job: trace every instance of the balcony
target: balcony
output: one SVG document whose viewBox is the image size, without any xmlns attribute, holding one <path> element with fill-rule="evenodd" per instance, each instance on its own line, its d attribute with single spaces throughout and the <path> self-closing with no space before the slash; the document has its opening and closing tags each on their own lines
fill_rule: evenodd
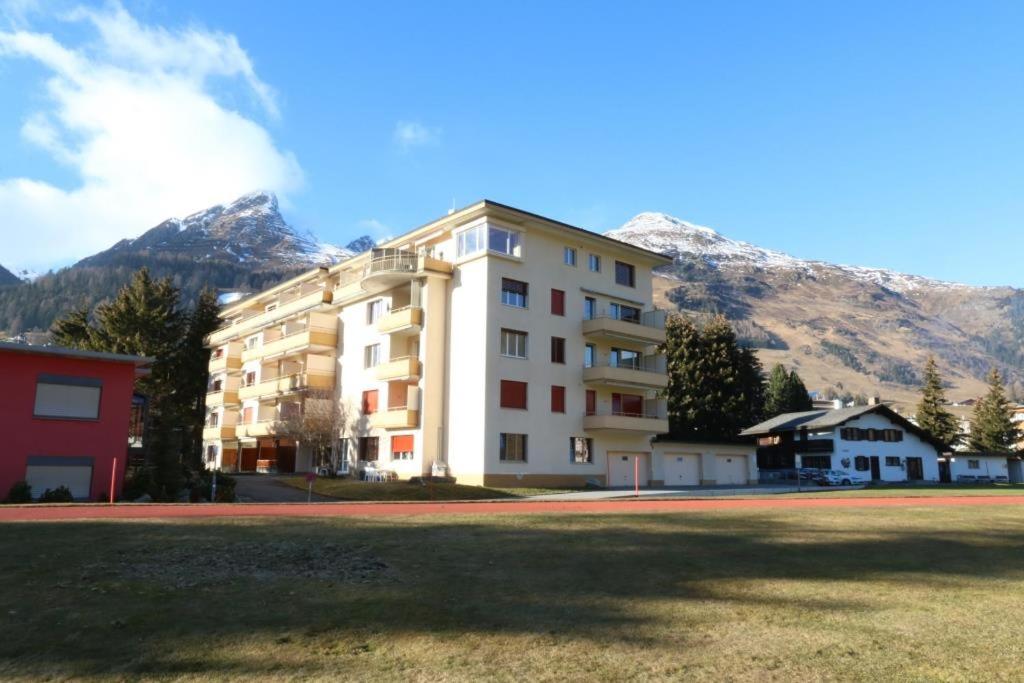
<svg viewBox="0 0 1024 683">
<path fill-rule="evenodd" d="M 418 358 L 411 356 L 406 356 L 388 361 L 376 366 L 375 373 L 377 381 L 408 380 L 415 380 L 419 378 L 421 370 L 421 364 Z"/>
<path fill-rule="evenodd" d="M 609 313 L 602 313 L 583 321 L 582 326 L 583 335 L 590 337 L 623 340 L 651 345 L 657 345 L 663 343 L 666 338 L 664 327 L 664 313 L 660 311 L 648 311 L 643 313 L 637 318 L 619 316 Z"/>
<path fill-rule="evenodd" d="M 418 427 L 418 410 L 408 408 L 404 406 L 393 407 L 374 413 L 370 417 L 370 423 L 372 427 L 391 430 L 392 429 L 406 429 Z"/>
<path fill-rule="evenodd" d="M 423 321 L 423 308 L 416 306 L 407 306 L 402 308 L 394 309 L 377 321 L 377 331 L 381 334 L 415 334 L 419 332 Z"/>
<path fill-rule="evenodd" d="M 269 421 L 263 421 L 250 424 L 243 424 L 237 425 L 236 433 L 239 438 L 269 436 L 273 434 L 273 422 Z"/>
<path fill-rule="evenodd" d="M 206 407 L 212 407 L 228 405 L 236 405 L 239 401 L 238 390 L 221 389 L 212 391 L 207 393 L 205 403 Z"/>
<path fill-rule="evenodd" d="M 218 426 L 205 426 L 202 433 L 203 440 L 209 441 L 233 439 L 236 435 L 236 426 L 216 425 Z"/>
<path fill-rule="evenodd" d="M 298 373 L 270 379 L 251 385 L 241 387 L 238 391 L 238 399 L 243 400 L 271 397 L 298 391 L 313 389 L 321 389 L 327 391 L 334 390 L 334 379 L 332 375 L 323 374 Z"/>
<path fill-rule="evenodd" d="M 454 268 L 452 263 L 435 258 L 427 254 L 392 248 L 371 249 L 369 259 L 362 271 L 344 279 L 335 290 L 334 300 L 338 301 L 351 297 L 382 292 L 425 275 L 431 275 L 449 278 Z"/>
<path fill-rule="evenodd" d="M 655 357 L 651 357 L 629 364 L 622 363 L 615 365 L 610 364 L 589 366 L 583 369 L 583 381 L 588 384 L 628 388 L 661 389 L 667 387 L 668 381 L 663 358 Z"/>
<path fill-rule="evenodd" d="M 212 333 L 208 338 L 208 344 L 215 346 L 221 344 L 228 340 L 268 327 L 274 322 L 281 320 L 332 301 L 332 291 L 322 288 L 317 288 L 310 292 L 281 297 L 278 301 L 277 307 L 272 310 L 259 313 L 255 313 L 237 320 L 234 324 L 223 327 Z"/>
<path fill-rule="evenodd" d="M 583 419 L 583 428 L 587 431 L 608 431 L 641 434 L 663 434 L 668 432 L 669 428 L 668 419 L 654 414 L 647 414 L 608 412 L 606 413 L 586 414 Z"/>
<path fill-rule="evenodd" d="M 212 374 L 240 369 L 242 364 L 240 346 L 236 346 L 235 349 L 224 352 L 221 356 L 217 357 L 211 354 L 211 356 L 208 367 L 210 373 Z"/>
<path fill-rule="evenodd" d="M 241 356 L 243 362 L 265 358 L 286 356 L 304 352 L 332 352 L 337 346 L 337 332 L 320 329 L 307 329 L 264 342 L 261 346 L 244 350 Z"/>
<path fill-rule="evenodd" d="M 798 440 L 793 443 L 795 453 L 808 454 L 818 454 L 833 453 L 835 445 L 833 439 L 809 439 L 807 440 Z"/>
</svg>

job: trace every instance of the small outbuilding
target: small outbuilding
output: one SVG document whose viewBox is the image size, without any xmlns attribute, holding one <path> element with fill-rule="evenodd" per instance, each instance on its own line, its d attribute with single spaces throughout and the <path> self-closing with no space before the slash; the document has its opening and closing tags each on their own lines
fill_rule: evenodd
<svg viewBox="0 0 1024 683">
<path fill-rule="evenodd" d="M 1013 453 L 981 452 L 974 452 L 958 451 L 950 454 L 947 458 L 951 480 L 955 483 L 1022 483 L 1022 467 L 1021 456 Z"/>
<path fill-rule="evenodd" d="M 721 486 L 744 486 L 758 483 L 756 454 L 754 445 L 667 441 L 657 440 L 652 445 L 653 449 L 651 483 L 652 487 Z"/>
</svg>

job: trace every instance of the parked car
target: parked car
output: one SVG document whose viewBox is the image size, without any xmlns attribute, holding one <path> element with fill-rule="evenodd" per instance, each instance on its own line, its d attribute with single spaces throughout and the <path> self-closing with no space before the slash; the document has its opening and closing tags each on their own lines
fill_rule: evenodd
<svg viewBox="0 0 1024 683">
<path fill-rule="evenodd" d="M 848 472 L 840 470 L 819 470 L 817 478 L 814 480 L 820 485 L 825 486 L 834 485 L 849 486 L 853 484 L 853 480 L 851 476 Z"/>
<path fill-rule="evenodd" d="M 800 480 L 816 481 L 822 470 L 817 468 L 803 467 L 798 470 Z"/>
</svg>

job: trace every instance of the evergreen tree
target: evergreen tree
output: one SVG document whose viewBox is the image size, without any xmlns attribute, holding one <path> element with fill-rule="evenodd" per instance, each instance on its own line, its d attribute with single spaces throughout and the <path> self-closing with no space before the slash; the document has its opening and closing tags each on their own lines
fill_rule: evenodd
<svg viewBox="0 0 1024 683">
<path fill-rule="evenodd" d="M 808 411 L 813 409 L 813 403 L 803 381 L 795 371 L 789 371 L 781 364 L 777 364 L 772 370 L 768 379 L 765 401 L 765 415 L 770 418 L 784 413 Z"/>
<path fill-rule="evenodd" d="M 944 444 L 951 447 L 955 445 L 960 437 L 957 419 L 953 414 L 944 408 L 946 401 L 945 393 L 934 357 L 930 356 L 925 366 L 921 400 L 917 407 L 916 418 L 918 425 Z"/>
<path fill-rule="evenodd" d="M 1016 450 L 1016 443 L 1019 438 L 1016 427 L 1012 421 L 1011 407 L 1006 397 L 1002 377 L 994 367 L 988 376 L 989 391 L 975 406 L 972 416 L 969 443 L 971 450 L 993 452 L 1012 452 Z"/>
<path fill-rule="evenodd" d="M 763 413 L 763 372 L 755 354 L 749 349 L 740 348 L 732 328 L 723 316 L 715 316 L 701 330 L 683 315 L 670 316 L 666 329 L 666 342 L 662 348 L 667 357 L 669 381 L 665 394 L 668 400 L 670 431 L 673 437 L 686 440 L 732 440 L 744 428 L 758 421 Z"/>
<path fill-rule="evenodd" d="M 201 461 L 201 437 L 208 372 L 209 351 L 204 347 L 204 337 L 217 327 L 217 305 L 215 295 L 210 291 L 203 292 L 191 311 L 181 306 L 178 290 L 168 277 L 153 281 L 147 269 L 141 268 L 129 283 L 120 289 L 114 299 L 97 306 L 91 323 L 86 308 L 75 309 L 69 316 L 55 322 L 53 334 L 62 345 L 118 353 L 147 356 L 153 359 L 149 374 L 138 381 L 138 390 L 148 398 L 147 462 L 152 469 L 152 496 L 159 499 L 174 499 L 183 482 L 182 464 L 198 467 Z"/>
</svg>

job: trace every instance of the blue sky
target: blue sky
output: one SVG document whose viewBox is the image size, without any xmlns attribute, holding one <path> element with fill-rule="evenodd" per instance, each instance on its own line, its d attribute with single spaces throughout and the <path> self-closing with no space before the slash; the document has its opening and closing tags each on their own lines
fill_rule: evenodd
<svg viewBox="0 0 1024 683">
<path fill-rule="evenodd" d="M 364 233 L 398 233 L 484 196 L 595 230 L 611 230 L 641 211 L 662 211 L 738 238 L 803 257 L 882 267 L 970 283 L 1023 285 L 1021 224 L 1024 157 L 1022 85 L 1024 10 L 1022 3 L 493 3 L 374 3 L 128 2 L 81 11 L 75 3 L 7 3 L 8 36 L 52 34 L 56 43 L 89 59 L 83 71 L 118 72 L 110 89 L 30 43 L 0 45 L 0 184 L 27 178 L 57 189 L 59 201 L 29 200 L 31 187 L 8 199 L 20 225 L 0 225 L 1 231 L 54 230 L 88 216 L 64 250 L 47 254 L 16 243 L 9 261 L 38 267 L 48 258 L 66 262 L 112 240 L 112 230 L 140 233 L 142 216 L 189 213 L 253 183 L 280 193 L 290 222 L 338 244 Z M 161 145 L 162 114 L 129 114 L 177 110 L 192 118 Z M 127 115 L 98 114 L 83 125 L 79 111 L 94 112 L 109 91 Z M 87 94 L 75 99 L 46 88 L 56 72 Z M 138 101 L 131 88 L 145 86 L 155 72 L 169 83 Z M 94 150 L 115 138 L 134 150 Z M 140 36 L 160 36 L 162 49 L 154 52 Z M 154 128 L 123 136 L 117 127 L 146 127 Z M 190 138 L 210 120 L 207 140 Z M 91 196 L 82 198 L 75 189 L 91 182 Z M 52 203 L 63 206 L 56 217 L 45 215 Z M 158 176 L 166 153 L 169 178 Z"/>
</svg>

